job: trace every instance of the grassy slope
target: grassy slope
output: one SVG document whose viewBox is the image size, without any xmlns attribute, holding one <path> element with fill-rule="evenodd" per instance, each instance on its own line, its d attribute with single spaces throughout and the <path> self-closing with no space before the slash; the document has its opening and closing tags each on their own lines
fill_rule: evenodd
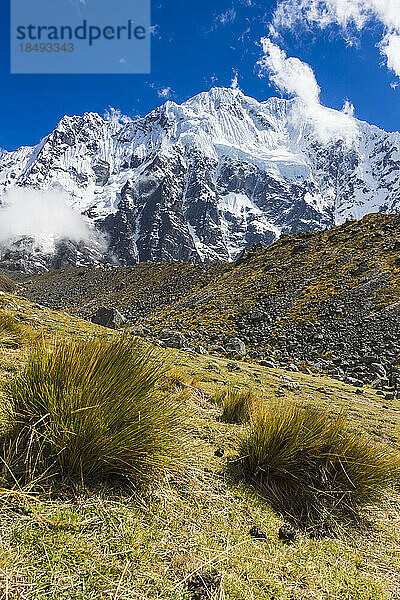
<svg viewBox="0 0 400 600">
<path fill-rule="evenodd" d="M 29 298 L 44 302 L 54 294 L 55 305 L 86 315 L 93 313 L 97 307 L 102 305 L 119 307 L 134 320 L 158 332 L 164 327 L 177 328 L 183 331 L 196 330 L 196 341 L 208 340 L 212 334 L 230 335 L 238 332 L 238 320 L 267 298 L 277 308 L 269 342 L 272 346 L 281 328 L 295 321 L 312 321 L 326 302 L 347 293 L 356 293 L 368 281 L 379 274 L 383 282 L 369 300 L 375 312 L 400 301 L 400 219 L 393 215 L 371 214 L 359 221 L 351 222 L 327 231 L 285 237 L 268 247 L 249 254 L 249 259 L 240 263 L 222 264 L 204 267 L 180 263 L 159 265 L 146 263 L 131 267 L 107 270 L 92 268 L 71 269 L 67 275 L 60 270 L 32 277 L 31 284 L 25 286 L 24 292 Z"/>
<path fill-rule="evenodd" d="M 374 310 L 380 310 L 400 301 L 400 244 L 395 245 L 400 233 L 400 222 L 397 216 L 387 216 L 372 214 L 359 221 L 305 237 L 301 234 L 280 239 L 276 243 L 249 256 L 248 260 L 221 269 L 207 285 L 196 288 L 165 306 L 158 307 L 140 321 L 158 332 L 165 326 L 185 331 L 197 329 L 204 341 L 217 332 L 221 336 L 239 333 L 238 323 L 243 315 L 247 314 L 261 302 L 267 300 L 275 309 L 274 321 L 271 328 L 268 346 L 275 346 L 276 337 L 286 325 L 296 321 L 312 321 L 317 318 L 320 310 L 330 299 L 354 292 L 379 271 L 386 280 L 370 300 Z M 356 271 L 361 264 L 363 268 L 362 274 Z"/>
<path fill-rule="evenodd" d="M 8 292 L 10 293 L 14 291 L 16 287 L 16 286 L 15 282 L 3 274 L 0 274 L 0 291 L 4 292 Z"/>
<path fill-rule="evenodd" d="M 277 531 L 282 521 L 257 495 L 240 484 L 234 483 L 223 473 L 227 458 L 234 456 L 234 444 L 241 427 L 221 423 L 218 419 L 220 411 L 203 395 L 189 388 L 184 396 L 191 413 L 192 450 L 197 454 L 198 473 L 196 479 L 182 486 L 171 480 L 140 495 L 132 489 L 122 490 L 102 487 L 72 491 L 66 488 L 56 498 L 44 493 L 29 497 L 3 493 L 0 511 L 0 576 L 4 598 L 107 599 L 181 599 L 188 598 L 184 580 L 194 570 L 212 564 L 223 576 L 221 598 L 240 600 L 288 599 L 378 599 L 400 598 L 400 522 L 399 497 L 390 494 L 381 506 L 365 510 L 365 525 L 359 529 L 345 528 L 336 539 L 311 540 L 302 532 L 294 545 L 284 545 L 278 540 Z M 238 385 L 251 385 L 273 398 L 282 393 L 304 402 L 322 403 L 336 410 L 346 406 L 356 427 L 365 428 L 376 438 L 399 445 L 400 404 L 396 401 L 387 409 L 384 400 L 369 389 L 361 396 L 354 394 L 354 388 L 327 378 L 293 373 L 290 377 L 300 384 L 300 389 L 288 389 L 282 378 L 284 372 L 242 362 L 232 364 L 221 358 L 194 355 L 172 350 L 165 353 L 175 368 L 186 374 L 189 381 L 196 376 L 198 386 L 209 394 L 228 382 Z M 65 326 L 65 316 L 6 294 L 5 301 L 11 313 L 39 329 L 43 326 L 49 337 L 65 329 L 66 335 L 110 334 L 103 329 L 70 317 Z M 27 351 L 1 349 L 0 354 L 0 376 L 2 380 L 11 376 L 24 362 Z M 256 542 L 247 534 L 255 523 L 267 532 L 267 542 Z M 225 458 L 215 458 L 214 450 L 225 447 Z"/>
</svg>

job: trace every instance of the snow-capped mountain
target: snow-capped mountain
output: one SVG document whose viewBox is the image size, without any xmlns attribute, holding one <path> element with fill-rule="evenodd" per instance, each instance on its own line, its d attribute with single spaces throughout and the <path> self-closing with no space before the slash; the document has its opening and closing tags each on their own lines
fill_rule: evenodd
<svg viewBox="0 0 400 600">
<path fill-rule="evenodd" d="M 338 224 L 349 218 L 359 218 L 370 212 L 400 212 L 400 134 L 385 132 L 372 125 L 356 120 L 358 138 L 349 143 L 339 138 L 321 143 L 308 119 L 293 119 L 297 101 L 273 98 L 259 102 L 234 89 L 214 88 L 179 105 L 169 101 L 143 118 L 121 122 L 115 118 L 104 119 L 95 113 L 63 118 L 52 133 L 34 147 L 24 147 L 14 152 L 0 153 L 0 198 L 10 189 L 21 187 L 65 191 L 70 204 L 107 237 L 109 248 L 103 255 L 97 246 L 94 251 L 86 241 L 80 244 L 63 240 L 57 250 L 57 259 L 35 250 L 36 269 L 84 262 L 114 260 L 124 265 L 146 260 L 161 261 L 187 260 L 199 263 L 234 259 L 243 249 L 256 243 L 269 244 L 282 234 L 319 229 Z M 16 260 L 20 268 L 29 263 L 33 241 L 15 240 L 2 254 L 2 262 L 11 269 Z"/>
</svg>

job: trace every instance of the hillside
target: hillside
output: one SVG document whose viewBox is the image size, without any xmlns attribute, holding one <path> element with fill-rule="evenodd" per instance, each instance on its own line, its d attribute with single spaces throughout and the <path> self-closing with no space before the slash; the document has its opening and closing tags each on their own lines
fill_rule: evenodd
<svg viewBox="0 0 400 600">
<path fill-rule="evenodd" d="M 180 394 L 190 413 L 189 444 L 196 461 L 196 477 L 184 484 L 171 478 L 155 484 L 148 490 L 99 484 L 64 485 L 61 489 L 0 489 L 2 497 L 1 516 L 0 588 L 4 598 L 61 599 L 142 599 L 195 600 L 213 598 L 264 600 L 268 598 L 313 600 L 323 598 L 329 599 L 392 600 L 400 593 L 399 530 L 400 518 L 398 494 L 388 492 L 381 503 L 364 509 L 359 524 L 337 524 L 330 535 L 316 538 L 312 529 L 299 529 L 294 543 L 286 544 L 277 538 L 284 517 L 278 514 L 250 487 L 227 476 L 227 465 L 235 456 L 236 439 L 247 427 L 222 423 L 219 409 L 210 397 L 228 383 L 262 392 L 267 402 L 291 399 L 302 404 L 326 405 L 333 412 L 345 410 L 357 431 L 367 431 L 375 440 L 399 447 L 400 405 L 398 399 L 386 407 L 375 390 L 366 387 L 363 395 L 356 394 L 353 387 L 327 377 L 264 367 L 254 362 L 243 362 L 178 350 L 159 350 L 173 367 L 173 376 L 180 384 L 169 388 L 169 394 Z M 19 297 L 2 294 L 2 309 L 38 333 L 44 330 L 49 341 L 54 335 L 80 336 L 118 335 L 111 331 L 31 303 Z M 0 347 L 0 383 L 5 382 L 23 367 L 30 347 L 15 349 Z M 265 541 L 254 539 L 248 532 L 255 525 L 264 529 Z M 219 584 L 207 593 L 198 579 Z"/>
<path fill-rule="evenodd" d="M 247 357 L 279 365 L 324 372 L 359 386 L 380 378 L 382 385 L 397 387 L 400 380 L 399 358 L 400 244 L 400 220 L 398 216 L 374 214 L 323 232 L 307 233 L 284 237 L 266 248 L 255 247 L 233 263 L 223 263 L 207 267 L 184 263 L 162 264 L 143 263 L 133 267 L 93 267 L 55 271 L 32 277 L 19 288 L 19 293 L 30 299 L 55 309 L 64 308 L 70 312 L 88 318 L 101 306 L 118 308 L 142 336 L 159 339 L 165 337 L 165 329 L 181 332 L 186 338 L 180 344 L 196 349 L 200 346 L 212 352 L 229 353 L 233 338 L 238 338 L 245 344 Z"/>
<path fill-rule="evenodd" d="M 144 117 L 134 120 L 102 117 L 95 113 L 65 117 L 35 147 L 25 147 L 0 155 L 0 199 L 13 207 L 2 237 L 0 263 L 3 268 L 36 272 L 57 268 L 101 263 L 129 265 L 145 261 L 167 262 L 181 260 L 201 264 L 235 260 L 242 250 L 258 243 L 269 244 L 282 235 L 323 229 L 372 212 L 395 213 L 400 211 L 400 134 L 384 131 L 348 116 L 354 135 L 350 141 L 338 133 L 331 139 L 321 140 L 312 120 L 299 111 L 296 99 L 288 100 L 273 98 L 260 102 L 234 89 L 213 88 L 179 104 L 169 101 Z M 66 212 L 62 201 L 59 208 L 67 216 L 55 231 L 47 228 L 47 216 L 60 197 L 76 212 Z M 32 219 L 28 218 L 22 230 L 18 228 L 19 216 L 26 213 L 29 197 L 23 194 L 39 194 L 40 201 L 33 210 L 39 231 L 32 230 Z M 320 107 L 327 112 L 327 119 L 344 118 L 343 114 Z"/>
</svg>

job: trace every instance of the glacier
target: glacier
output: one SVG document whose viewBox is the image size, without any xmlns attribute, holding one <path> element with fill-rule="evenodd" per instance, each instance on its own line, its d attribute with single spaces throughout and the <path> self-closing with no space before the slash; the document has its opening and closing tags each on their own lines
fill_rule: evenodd
<svg viewBox="0 0 400 600">
<path fill-rule="evenodd" d="M 400 134 L 387 132 L 365 122 L 355 120 L 357 135 L 350 143 L 338 132 L 336 138 L 323 143 L 316 134 L 311 120 L 298 117 L 296 99 L 270 98 L 260 103 L 237 89 L 213 88 L 179 104 L 169 101 L 142 118 L 133 119 L 104 118 L 95 113 L 63 117 L 52 132 L 35 146 L 0 152 L 0 204 L 11 189 L 22 188 L 65 193 L 71 207 L 107 240 L 107 251 L 84 241 L 62 239 L 53 253 L 46 252 L 46 244 L 32 256 L 32 239 L 16 239 L 5 247 L 0 247 L 0 264 L 5 268 L 31 271 L 97 262 L 132 264 L 139 261 L 188 261 L 199 263 L 234 260 L 245 249 L 256 243 L 270 244 L 281 235 L 330 227 L 372 212 L 400 212 Z"/>
</svg>

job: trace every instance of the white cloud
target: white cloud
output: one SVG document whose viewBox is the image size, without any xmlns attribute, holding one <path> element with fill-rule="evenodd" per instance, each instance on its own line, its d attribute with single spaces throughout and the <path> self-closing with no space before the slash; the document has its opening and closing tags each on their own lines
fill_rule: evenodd
<svg viewBox="0 0 400 600">
<path fill-rule="evenodd" d="M 158 24 L 154 24 L 149 27 L 149 31 L 151 35 L 157 39 L 161 40 L 162 38 L 161 34 L 160 33 L 160 27 Z"/>
<path fill-rule="evenodd" d="M 234 8 L 232 8 L 216 16 L 216 22 L 221 24 L 222 25 L 226 25 L 235 21 L 236 17 L 236 12 Z"/>
<path fill-rule="evenodd" d="M 245 40 L 247 40 L 251 31 L 251 27 L 249 27 L 238 37 L 238 41 L 240 41 L 243 43 L 245 43 Z"/>
<path fill-rule="evenodd" d="M 236 71 L 234 71 L 234 73 L 233 77 L 231 81 L 231 86 L 229 86 L 233 89 L 239 89 L 238 76 L 238 72 Z"/>
<path fill-rule="evenodd" d="M 203 33 L 207 35 L 217 30 L 221 27 L 224 27 L 232 23 L 236 20 L 237 15 L 236 11 L 234 7 L 220 13 L 214 13 L 213 17 L 213 21 L 210 28 Z"/>
<path fill-rule="evenodd" d="M 218 83 L 219 79 L 215 73 L 212 74 L 204 77 L 203 80 L 207 86 L 214 86 Z"/>
<path fill-rule="evenodd" d="M 261 39 L 264 55 L 259 62 L 261 69 L 261 74 L 267 74 L 278 90 L 296 99 L 289 116 L 293 123 L 298 125 L 305 122 L 311 126 L 317 138 L 324 143 L 340 139 L 350 144 L 358 138 L 358 130 L 357 123 L 353 116 L 354 108 L 347 100 L 341 112 L 333 110 L 320 104 L 320 89 L 312 69 L 309 65 L 294 57 L 288 57 L 282 49 L 268 38 Z"/>
<path fill-rule="evenodd" d="M 271 23 L 270 32 L 272 36 L 278 35 L 281 30 L 285 28 L 294 29 L 298 24 L 306 25 L 311 28 L 316 27 L 323 29 L 334 26 L 338 27 L 347 40 L 351 42 L 356 34 L 370 22 L 379 22 L 384 28 L 385 34 L 379 45 L 380 50 L 386 61 L 388 68 L 392 70 L 400 77 L 400 5 L 399 0 L 281 0 L 278 4 Z"/>
<path fill-rule="evenodd" d="M 7 247 L 17 240 L 26 236 L 34 239 L 35 245 L 43 251 L 50 253 L 54 252 L 56 242 L 65 239 L 77 242 L 100 242 L 100 235 L 90 227 L 85 217 L 71 207 L 68 202 L 68 197 L 65 193 L 52 191 L 42 191 L 34 189 L 14 188 L 3 197 L 0 209 L 0 245 Z"/>
<path fill-rule="evenodd" d="M 355 113 L 354 105 L 350 102 L 347 100 L 346 100 L 343 106 L 342 111 L 343 113 L 352 117 L 354 117 L 354 111 Z"/>
<path fill-rule="evenodd" d="M 160 98 L 164 98 L 166 99 L 171 97 L 173 91 L 171 87 L 169 86 L 165 87 L 163 87 L 158 89 L 157 91 L 158 95 Z"/>
<path fill-rule="evenodd" d="M 120 109 L 117 109 L 111 106 L 109 106 L 104 112 L 103 117 L 105 120 L 116 125 L 129 123 L 132 120 L 128 116 L 122 113 Z"/>
<path fill-rule="evenodd" d="M 154 90 L 155 90 L 158 96 L 159 97 L 163 99 L 167 99 L 171 98 L 174 93 L 174 90 L 169 86 L 159 86 L 154 83 L 150 83 L 149 86 Z"/>
<path fill-rule="evenodd" d="M 386 56 L 388 68 L 394 72 L 400 78 L 400 34 L 391 33 L 386 35 L 383 39 L 380 45 L 380 49 L 382 54 Z M 399 9 L 400 12 L 400 6 Z"/>
<path fill-rule="evenodd" d="M 297 96 L 309 103 L 314 103 L 319 101 L 320 89 L 311 67 L 297 58 L 291 57 L 287 57 L 285 52 L 268 38 L 262 38 L 262 43 L 264 52 L 264 56 L 260 62 L 260 66 L 268 72 L 271 80 L 279 90 L 293 96 Z"/>
</svg>

